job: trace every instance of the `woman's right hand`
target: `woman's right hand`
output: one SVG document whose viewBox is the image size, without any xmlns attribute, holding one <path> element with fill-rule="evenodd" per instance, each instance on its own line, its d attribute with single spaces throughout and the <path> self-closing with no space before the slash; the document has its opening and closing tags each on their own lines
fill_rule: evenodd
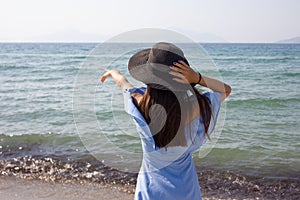
<svg viewBox="0 0 300 200">
<path fill-rule="evenodd" d="M 174 62 L 173 66 L 169 67 L 173 70 L 170 72 L 169 73 L 174 76 L 173 80 L 174 80 L 177 82 L 182 83 L 197 84 L 200 80 L 199 74 L 193 70 L 190 66 L 183 61 L 177 61 L 179 62 Z"/>
<path fill-rule="evenodd" d="M 220 92 L 221 94 L 221 101 L 223 101 L 230 95 L 231 91 L 231 87 L 225 83 L 219 80 L 202 75 L 201 78 L 198 73 L 197 73 L 189 66 L 184 62 L 182 61 L 178 61 L 178 62 L 173 64 L 175 65 L 171 67 L 172 71 L 169 73 L 175 77 L 172 79 L 180 83 L 196 83 L 201 85 L 202 86 L 207 87 L 214 91 Z"/>
</svg>

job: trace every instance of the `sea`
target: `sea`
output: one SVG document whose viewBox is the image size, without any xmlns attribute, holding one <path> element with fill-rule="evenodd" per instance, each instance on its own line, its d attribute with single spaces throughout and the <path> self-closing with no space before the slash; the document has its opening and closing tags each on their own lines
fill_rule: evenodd
<svg viewBox="0 0 300 200">
<path fill-rule="evenodd" d="M 121 92 L 111 79 L 102 84 L 99 79 L 106 69 L 119 69 L 135 86 L 143 86 L 131 79 L 126 66 L 131 53 L 145 47 L 151 48 L 151 44 L 132 44 L 128 43 L 105 45 L 94 43 L 0 43 L 0 162 L 4 163 L 43 159 L 44 162 L 53 160 L 64 163 L 85 163 L 89 166 L 98 163 L 103 171 L 114 169 L 127 172 L 138 172 L 142 157 L 140 141 L 131 118 L 125 111 Z M 223 103 L 218 132 L 210 147 L 205 147 L 207 151 L 196 152 L 194 156 L 195 165 L 199 171 L 203 168 L 224 172 L 231 172 L 253 177 L 279 179 L 300 178 L 300 44 L 252 43 L 206 43 L 197 45 L 210 64 L 206 67 L 202 67 L 202 60 L 197 59 L 199 52 L 186 44 L 184 52 L 193 67 L 202 73 L 221 79 L 232 87 L 232 92 L 229 98 Z M 78 98 L 81 93 L 86 93 L 86 98 Z M 91 62 L 94 67 L 88 71 Z"/>
</svg>

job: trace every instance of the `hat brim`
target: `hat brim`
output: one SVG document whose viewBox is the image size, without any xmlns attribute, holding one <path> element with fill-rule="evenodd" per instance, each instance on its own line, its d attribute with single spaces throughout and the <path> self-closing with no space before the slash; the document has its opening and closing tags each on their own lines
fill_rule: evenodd
<svg viewBox="0 0 300 200">
<path fill-rule="evenodd" d="M 151 49 L 149 48 L 147 49 L 145 49 L 140 51 L 136 53 L 129 59 L 128 66 L 128 71 L 131 72 L 134 68 L 140 66 L 138 65 L 142 65 L 146 64 L 149 58 L 150 51 Z"/>
</svg>

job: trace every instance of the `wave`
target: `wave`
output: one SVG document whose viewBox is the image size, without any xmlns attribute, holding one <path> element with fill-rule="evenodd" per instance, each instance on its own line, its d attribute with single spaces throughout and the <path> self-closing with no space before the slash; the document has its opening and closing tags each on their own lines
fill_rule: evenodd
<svg viewBox="0 0 300 200">
<path fill-rule="evenodd" d="M 280 76 L 293 77 L 300 77 L 300 73 L 298 72 L 284 72 L 280 74 Z"/>
<path fill-rule="evenodd" d="M 1 71 L 5 70 L 9 70 L 16 69 L 16 70 L 23 69 L 30 69 L 33 67 L 24 65 L 10 64 L 0 64 L 0 69 Z"/>
<path fill-rule="evenodd" d="M 238 61 L 249 62 L 247 61 L 256 62 L 266 61 L 271 62 L 276 62 L 289 61 L 300 60 L 300 57 L 298 56 L 260 56 L 252 55 L 254 56 L 249 55 L 251 56 L 212 56 L 213 60 L 218 61 Z"/>
<path fill-rule="evenodd" d="M 41 143 L 54 142 L 60 144 L 62 144 L 71 141 L 75 141 L 73 140 L 79 137 L 75 135 L 70 133 L 54 133 L 51 132 L 47 133 L 30 133 L 19 135 L 12 135 L 5 133 L 7 134 L 0 134 L 0 139 L 3 145 L 6 142 L 8 142 L 12 144 L 18 144 L 19 142 L 22 143 L 33 144 L 38 142 Z"/>
<path fill-rule="evenodd" d="M 0 134 L 1 146 L 1 154 L 2 158 L 10 158 L 26 156 L 37 156 L 46 157 L 50 155 L 63 158 L 61 159 L 66 159 L 69 157 L 75 158 L 79 158 L 84 155 L 88 154 L 88 153 L 81 142 L 80 138 L 76 135 L 67 133 L 50 133 L 44 134 L 37 134 L 33 133 L 29 134 L 16 135 Z"/>
<path fill-rule="evenodd" d="M 196 161 L 196 166 L 201 167 L 207 167 L 216 170 L 227 171 L 232 171 L 249 176 L 261 177 L 292 178 L 300 176 L 300 167 L 299 169 L 300 160 L 297 156 L 297 152 L 294 152 L 293 155 L 288 155 L 292 152 L 283 151 L 279 154 L 274 151 L 272 147 L 268 146 L 260 145 L 254 145 L 250 147 L 246 147 L 242 143 L 240 146 L 232 147 L 225 147 L 221 145 L 217 145 L 211 152 L 210 154 L 203 159 L 200 159 L 195 156 L 194 157 Z"/>
<path fill-rule="evenodd" d="M 298 98 L 285 98 L 287 99 L 275 98 L 264 99 L 262 98 L 255 98 L 251 99 L 232 99 L 227 103 L 228 107 L 233 107 L 238 106 L 238 107 L 242 106 L 253 105 L 257 105 L 271 107 L 287 107 L 291 104 L 295 104 L 300 103 L 300 99 Z"/>
<path fill-rule="evenodd" d="M 87 55 L 81 54 L 83 55 L 77 54 L 70 54 L 52 53 L 0 53 L 0 56 L 11 57 L 15 57 L 13 58 L 20 57 L 24 58 L 33 57 L 37 57 L 48 58 L 50 57 L 65 58 L 84 59 L 87 58 Z"/>
</svg>

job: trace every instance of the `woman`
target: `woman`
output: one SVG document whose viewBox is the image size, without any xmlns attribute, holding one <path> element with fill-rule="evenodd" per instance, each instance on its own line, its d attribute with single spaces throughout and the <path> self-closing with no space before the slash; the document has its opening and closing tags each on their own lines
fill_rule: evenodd
<svg viewBox="0 0 300 200">
<path fill-rule="evenodd" d="M 125 77 L 116 70 L 106 70 L 106 72 L 101 78 L 102 84 L 108 77 L 112 77 L 116 84 L 120 86 L 124 96 L 125 109 L 133 118 L 136 124 L 141 139 L 143 152 L 143 159 L 141 169 L 138 177 L 135 195 L 135 199 L 185 199 L 190 200 L 197 199 L 201 199 L 201 193 L 197 175 L 192 157 L 192 153 L 200 147 L 207 139 L 214 129 L 220 107 L 220 103 L 228 97 L 231 91 L 230 86 L 218 80 L 203 75 L 194 71 L 190 66 L 181 49 L 172 44 L 163 42 L 155 44 L 152 48 L 140 51 L 131 57 L 128 64 L 128 69 L 131 75 L 136 79 L 146 84 L 148 88 L 135 88 L 129 83 Z M 213 91 L 202 94 L 194 87 L 196 83 Z"/>
</svg>

